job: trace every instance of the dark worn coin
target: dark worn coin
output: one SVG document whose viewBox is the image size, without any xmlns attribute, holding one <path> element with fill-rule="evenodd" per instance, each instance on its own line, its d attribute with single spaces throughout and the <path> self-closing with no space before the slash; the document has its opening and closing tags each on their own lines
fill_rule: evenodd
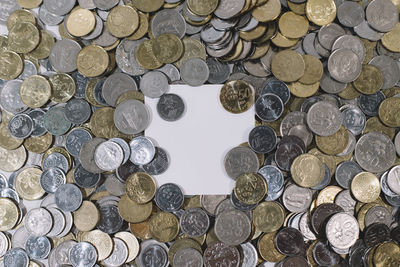
<svg viewBox="0 0 400 267">
<path fill-rule="evenodd" d="M 117 205 L 103 205 L 99 207 L 100 215 L 100 220 L 98 225 L 97 226 L 100 230 L 108 234 L 113 234 L 117 232 L 122 228 L 123 224 L 123 220 L 119 214 Z"/>
<path fill-rule="evenodd" d="M 400 244 L 400 226 L 398 226 L 394 227 L 391 231 L 391 236 L 392 240 L 393 240 L 399 244 Z"/>
<path fill-rule="evenodd" d="M 93 138 L 89 131 L 83 128 L 74 128 L 66 135 L 65 142 L 65 148 L 67 149 L 68 153 L 75 157 L 79 157 L 79 155 L 82 145 Z"/>
<path fill-rule="evenodd" d="M 327 241 L 325 242 L 319 241 L 315 246 L 312 252 L 313 253 L 313 257 L 317 264 L 321 266 L 335 266 L 340 260 L 340 255 L 333 251 L 329 246 L 329 245 Z"/>
<path fill-rule="evenodd" d="M 290 135 L 286 136 L 285 135 L 279 143 L 277 149 L 275 153 L 275 161 L 278 167 L 283 170 L 285 171 L 289 171 L 293 161 L 296 157 L 305 152 L 305 147 L 304 143 L 301 139 L 296 136 Z"/>
<path fill-rule="evenodd" d="M 161 245 L 157 244 L 151 244 L 147 246 L 142 248 L 143 249 L 139 256 L 140 267 L 149 267 L 158 266 L 162 267 L 166 266 L 168 260 L 168 256 L 166 251 L 165 250 Z"/>
<path fill-rule="evenodd" d="M 259 162 L 256 154 L 248 147 L 243 146 L 239 146 L 230 150 L 226 155 L 224 161 L 224 165 L 226 172 L 230 178 L 236 180 L 238 176 L 244 173 L 257 172 L 259 168 Z"/>
<path fill-rule="evenodd" d="M 83 168 L 81 164 L 80 164 L 75 167 L 74 174 L 74 178 L 75 182 L 79 187 L 84 188 L 91 188 L 96 186 L 100 180 L 101 176 L 99 173 L 92 173 Z"/>
<path fill-rule="evenodd" d="M 378 114 L 378 110 L 381 103 L 386 98 L 384 94 L 380 91 L 374 94 L 368 95 L 361 94 L 358 98 L 357 101 L 358 105 L 363 112 L 368 116 L 377 116 Z"/>
<path fill-rule="evenodd" d="M 298 256 L 292 256 L 285 259 L 285 260 L 281 262 L 281 267 L 290 267 L 294 266 L 299 267 L 307 267 L 309 266 L 308 262 L 304 257 Z"/>
<path fill-rule="evenodd" d="M 206 248 L 203 255 L 205 267 L 224 266 L 239 267 L 240 263 L 240 253 L 236 247 L 227 245 L 221 242 L 214 242 Z"/>
<path fill-rule="evenodd" d="M 45 113 L 43 110 L 39 109 L 35 109 L 26 114 L 28 114 L 32 119 L 33 121 L 33 130 L 31 134 L 31 136 L 41 136 L 45 134 L 47 130 L 46 129 L 44 126 L 44 117 Z"/>
<path fill-rule="evenodd" d="M 65 114 L 64 107 L 62 106 L 53 106 L 48 110 L 44 116 L 43 121 L 44 119 L 44 126 L 48 132 L 52 134 L 57 136 L 65 134 L 70 128 L 72 123 L 65 118 Z"/>
<path fill-rule="evenodd" d="M 267 81 L 261 92 L 261 95 L 268 94 L 266 93 L 271 93 L 276 95 L 281 98 L 282 101 L 284 105 L 289 101 L 290 97 L 290 91 L 287 85 L 283 82 L 275 78 L 271 78 L 267 80 Z"/>
<path fill-rule="evenodd" d="M 99 173 L 104 172 L 96 165 L 94 157 L 94 153 L 97 147 L 97 146 L 106 141 L 105 139 L 99 138 L 93 138 L 86 142 L 81 146 L 81 149 L 79 155 L 79 160 L 83 167 L 84 168 L 88 171 L 94 173 Z"/>
<path fill-rule="evenodd" d="M 116 175 L 119 180 L 124 183 L 125 183 L 127 179 L 131 174 L 142 171 L 142 168 L 138 165 L 135 164 L 130 161 L 127 161 L 127 162 L 119 167 L 116 171 Z"/>
<path fill-rule="evenodd" d="M 281 99 L 281 98 L 276 95 L 271 93 L 267 93 L 267 94 L 262 95 L 256 100 L 255 105 L 255 110 L 256 114 L 261 120 L 269 122 L 274 121 L 276 121 L 282 114 L 284 109 L 284 105 L 282 100 Z"/>
<path fill-rule="evenodd" d="M 349 189 L 351 184 L 351 182 L 355 175 L 356 175 L 361 172 L 362 172 L 362 169 L 356 162 L 352 161 L 345 161 L 338 165 L 338 166 L 335 173 L 335 178 L 338 184 L 345 189 Z"/>
<path fill-rule="evenodd" d="M 255 207 L 256 209 L 257 204 L 248 204 L 244 203 L 237 199 L 237 198 L 233 191 L 232 192 L 230 196 L 231 196 L 231 201 L 235 208 L 236 208 L 242 211 L 249 211 L 254 209 Z"/>
<path fill-rule="evenodd" d="M 298 230 L 294 228 L 290 227 L 286 227 L 281 230 L 276 234 L 274 242 L 276 249 L 281 253 L 288 256 L 292 255 L 296 255 L 304 253 L 305 249 L 305 245 L 304 238 L 301 232 Z"/>
<path fill-rule="evenodd" d="M 373 223 L 366 228 L 364 234 L 364 241 L 366 246 L 369 247 L 373 247 L 378 244 L 388 241 L 391 239 L 390 230 L 388 226 L 382 223 Z"/>
<path fill-rule="evenodd" d="M 175 211 L 179 210 L 182 206 L 184 201 L 184 196 L 182 190 L 180 189 L 178 185 L 171 183 L 166 183 L 168 184 L 164 184 L 157 189 L 155 196 L 155 200 L 156 204 L 161 210 L 169 212 Z"/>
<path fill-rule="evenodd" d="M 334 214 L 338 213 L 339 212 L 344 212 L 343 208 L 333 203 L 324 203 L 317 207 L 314 211 L 311 216 L 311 225 L 313 230 L 316 234 L 320 236 L 324 236 L 325 234 L 325 230 L 324 228 L 328 218 Z"/>
<path fill-rule="evenodd" d="M 210 221 L 208 216 L 206 212 L 203 210 L 199 208 L 192 208 L 185 210 L 180 219 L 180 226 L 183 232 L 189 236 L 192 237 L 197 237 L 202 235 L 206 233 L 210 225 Z"/>
<path fill-rule="evenodd" d="M 181 118 L 184 113 L 185 109 L 185 105 L 183 100 L 180 96 L 170 93 L 172 94 L 164 94 L 160 97 L 158 102 L 157 105 L 157 111 L 160 117 L 165 120 L 168 121 L 175 121 Z"/>
<path fill-rule="evenodd" d="M 208 78 L 208 82 L 212 84 L 221 84 L 227 81 L 228 78 L 230 74 L 230 68 L 228 64 L 224 62 L 222 62 L 214 58 L 210 57 L 208 57 L 206 61 L 207 64 L 210 71 L 209 77 Z"/>
<path fill-rule="evenodd" d="M 156 151 L 156 153 L 153 159 L 150 163 L 147 164 L 142 166 L 145 171 L 146 172 L 151 175 L 158 175 L 164 172 L 168 169 L 169 163 L 169 157 L 167 153 L 164 149 L 159 147 L 155 147 Z"/>
<path fill-rule="evenodd" d="M 89 104 L 86 100 L 77 98 L 68 101 L 65 106 L 64 110 L 65 114 L 65 118 L 72 123 L 77 124 L 81 124 L 87 121 L 90 117 L 91 113 L 91 109 Z"/>
<path fill-rule="evenodd" d="M 271 151 L 275 148 L 277 141 L 276 133 L 275 132 L 271 127 L 265 125 L 261 125 L 252 129 L 252 130 L 249 134 L 249 144 L 252 149 L 257 153 L 263 154 L 267 153 Z"/>
</svg>

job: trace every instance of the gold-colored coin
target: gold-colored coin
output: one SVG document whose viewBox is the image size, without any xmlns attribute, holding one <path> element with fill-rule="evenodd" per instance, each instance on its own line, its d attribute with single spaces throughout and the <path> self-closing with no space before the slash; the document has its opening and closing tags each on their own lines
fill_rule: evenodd
<svg viewBox="0 0 400 267">
<path fill-rule="evenodd" d="M 138 47 L 136 51 L 136 57 L 137 61 L 143 68 L 148 69 L 156 69 L 162 66 L 162 63 L 158 61 L 155 55 L 154 56 L 153 45 L 154 39 L 150 39 L 152 40 L 146 40 L 141 43 Z"/>
<path fill-rule="evenodd" d="M 371 132 L 379 132 L 385 134 L 391 139 L 393 140 L 394 137 L 396 133 L 395 128 L 391 127 L 388 127 L 383 124 L 378 117 L 372 117 L 367 120 L 366 125 L 363 131 L 362 130 L 362 134 L 365 134 Z"/>
<path fill-rule="evenodd" d="M 361 202 L 357 202 L 357 204 L 362 205 L 358 212 L 357 213 L 357 219 L 359 226 L 359 227 L 362 232 L 365 228 L 365 218 L 368 211 L 373 207 L 379 205 L 376 203 L 366 203 L 366 204 Z"/>
<path fill-rule="evenodd" d="M 293 82 L 298 80 L 304 75 L 305 69 L 305 63 L 302 56 L 297 52 L 293 50 L 284 50 L 277 53 L 273 58 L 271 64 L 271 69 L 275 77 L 282 81 L 287 82 Z"/>
<path fill-rule="evenodd" d="M 175 64 L 178 68 L 180 68 L 183 62 L 191 58 L 200 58 L 204 60 L 206 60 L 207 54 L 204 45 L 198 40 L 193 38 L 189 38 L 187 37 L 182 39 L 183 44 L 184 48 L 184 52 L 182 56 Z"/>
<path fill-rule="evenodd" d="M 265 3 L 264 4 L 259 6 L 254 9 L 253 10 L 251 14 L 257 20 L 261 22 L 265 22 L 274 20 L 280 15 L 281 11 L 281 4 L 280 0 L 270 0 Z"/>
<path fill-rule="evenodd" d="M 299 82 L 303 83 L 304 84 L 314 84 L 320 81 L 322 77 L 323 73 L 323 66 L 321 61 L 316 57 L 312 55 L 303 55 L 303 59 L 305 63 L 305 70 L 304 75 L 300 78 Z"/>
<path fill-rule="evenodd" d="M 279 25 L 280 32 L 285 36 L 289 38 L 299 38 L 304 36 L 308 33 L 309 24 L 308 20 L 302 16 L 298 15 L 291 11 L 287 12 L 285 12 L 279 19 L 278 25 Z"/>
<path fill-rule="evenodd" d="M 390 127 L 400 127 L 400 98 L 398 97 L 390 97 L 381 102 L 380 106 L 379 107 L 379 117 L 384 124 Z"/>
<path fill-rule="evenodd" d="M 127 37 L 126 38 L 126 39 L 131 40 L 137 40 L 143 37 L 147 32 L 149 28 L 149 24 L 147 15 L 146 14 L 142 12 L 138 12 L 139 18 L 139 25 L 137 30 L 131 35 Z"/>
<path fill-rule="evenodd" d="M 149 222 L 149 230 L 152 237 L 157 241 L 166 243 L 171 241 L 176 238 L 179 232 L 179 222 L 175 215 L 171 213 L 165 212 L 160 212 L 153 216 L 152 216 Z"/>
<path fill-rule="evenodd" d="M 18 139 L 12 136 L 11 135 L 8 129 L 8 119 L 7 121 L 3 121 L 0 125 L 0 147 L 5 148 L 3 149 L 13 150 L 21 146 L 24 140 L 25 139 Z"/>
<path fill-rule="evenodd" d="M 320 82 L 317 82 L 313 84 L 304 84 L 298 81 L 296 82 L 294 82 L 287 84 L 289 89 L 291 93 L 292 94 L 298 97 L 303 97 L 301 98 L 309 97 L 313 95 L 317 92 L 319 88 Z"/>
<path fill-rule="evenodd" d="M 342 98 L 347 100 L 351 99 L 354 99 L 360 96 L 361 95 L 360 92 L 357 91 L 354 86 L 353 83 L 347 83 L 347 85 L 344 90 L 337 94 Z"/>
<path fill-rule="evenodd" d="M 114 137 L 116 137 L 112 135 L 119 130 L 115 127 L 114 122 L 113 115 L 114 117 L 114 109 L 110 107 L 104 107 L 96 110 L 92 115 L 90 121 L 90 128 L 93 134 L 97 137 L 102 138 L 106 138 L 108 139 Z"/>
<path fill-rule="evenodd" d="M 283 225 L 285 218 L 285 211 L 281 204 L 277 202 L 273 201 L 269 201 L 267 202 L 262 202 L 255 208 L 253 212 L 253 216 L 252 220 L 254 225 L 258 230 L 263 232 L 268 233 L 276 231 Z"/>
<path fill-rule="evenodd" d="M 319 192 L 319 193 L 316 199 L 315 205 L 318 206 L 322 204 L 329 203 L 334 203 L 334 201 L 338 193 L 339 193 L 343 190 L 341 187 L 337 186 L 328 186 Z"/>
<path fill-rule="evenodd" d="M 256 204 L 262 200 L 265 196 L 267 192 L 267 185 L 262 175 L 257 173 L 247 173 L 239 176 L 236 180 L 234 189 L 234 193 L 238 200 L 249 205 Z"/>
<path fill-rule="evenodd" d="M 24 65 L 23 61 L 20 56 L 16 53 L 11 51 L 3 51 L 5 52 L 0 52 L 0 79 L 9 80 L 15 79 L 22 73 Z"/>
<path fill-rule="evenodd" d="M 123 195 L 120 200 L 118 206 L 119 212 L 122 218 L 126 221 L 134 224 L 139 223 L 144 221 L 148 218 L 150 217 L 152 210 L 152 204 L 153 203 L 149 202 L 145 204 L 139 204 L 131 200 L 127 195 Z"/>
<path fill-rule="evenodd" d="M 1 214 L 0 225 L 0 231 L 6 231 L 10 230 L 15 227 L 19 219 L 20 213 L 19 209 L 17 206 L 11 199 L 7 198 L 0 198 L 0 210 Z"/>
<path fill-rule="evenodd" d="M 6 36 L 0 36 L 0 52 L 7 51 L 8 49 L 8 37 Z"/>
<path fill-rule="evenodd" d="M 381 71 L 376 67 L 372 65 L 364 65 L 363 64 L 361 73 L 357 79 L 353 82 L 353 84 L 356 90 L 363 94 L 374 94 L 380 90 L 382 88 L 383 84 L 383 75 Z"/>
<path fill-rule="evenodd" d="M 98 209 L 94 203 L 90 201 L 85 200 L 79 208 L 79 209 L 74 212 L 73 213 L 73 221 L 76 228 L 80 231 L 86 232 L 90 231 L 94 229 L 98 223 L 100 219 L 100 213 Z"/>
<path fill-rule="evenodd" d="M 364 64 L 368 64 L 373 57 L 375 57 L 376 51 L 377 42 L 375 41 L 370 41 L 366 39 L 362 38 L 359 38 L 362 42 L 365 48 L 365 57 L 362 63 Z"/>
<path fill-rule="evenodd" d="M 315 155 L 307 154 L 302 154 L 295 158 L 291 166 L 291 172 L 294 182 L 300 186 L 309 188 L 318 185 L 323 179 L 325 173 L 325 169 L 324 165 Z"/>
<path fill-rule="evenodd" d="M 290 10 L 299 15 L 306 15 L 306 2 L 302 3 L 294 3 L 290 1 L 287 1 L 287 4 Z"/>
<path fill-rule="evenodd" d="M 137 237 L 142 240 L 146 240 L 151 238 L 151 235 L 149 231 L 149 221 L 151 217 L 149 217 L 155 215 L 156 213 L 160 211 L 156 205 L 153 205 L 150 212 L 151 214 L 148 218 L 139 223 L 129 223 L 129 228 L 132 233 Z M 151 202 L 144 204 L 142 206 L 151 204 Z M 129 198 L 125 196 L 129 201 L 135 203 L 129 199 Z"/>
<path fill-rule="evenodd" d="M 63 73 L 57 73 L 49 78 L 49 80 L 52 86 L 53 92 L 51 98 L 52 101 L 60 103 L 64 103 L 71 99 L 75 94 L 76 92 L 76 86 L 75 81 L 70 75 Z"/>
<path fill-rule="evenodd" d="M 24 140 L 24 145 L 27 150 L 34 153 L 39 154 L 43 153 L 47 150 L 49 149 L 53 142 L 53 136 L 49 133 L 47 133 L 39 137 L 31 136 Z"/>
<path fill-rule="evenodd" d="M 316 156 L 321 162 L 327 165 L 330 171 L 331 177 L 335 172 L 336 168 L 337 164 L 336 165 L 335 157 L 330 155 L 327 155 L 323 153 L 318 149 L 316 148 L 314 148 L 310 150 L 309 149 L 308 154 L 310 154 Z"/>
<path fill-rule="evenodd" d="M 315 247 L 319 241 L 320 240 L 315 240 L 315 242 L 314 240 L 308 248 L 307 251 L 307 255 L 306 255 L 308 263 L 309 263 L 311 267 L 317 267 L 318 265 L 315 261 L 314 257 L 313 256 L 313 252 Z"/>
<path fill-rule="evenodd" d="M 146 0 L 136 0 L 132 2 L 133 6 L 141 11 L 146 12 L 152 12 L 156 11 L 162 7 L 164 3 L 164 0 L 154 0 L 150 1 Z"/>
<path fill-rule="evenodd" d="M 133 201 L 139 204 L 143 204 L 149 202 L 154 197 L 156 190 L 156 185 L 154 180 L 152 176 L 144 172 L 136 172 L 128 177 L 126 181 L 126 193 L 129 198 Z"/>
<path fill-rule="evenodd" d="M 282 48 L 288 48 L 293 47 L 298 43 L 299 39 L 297 38 L 290 38 L 286 37 L 279 32 L 278 32 L 271 38 L 271 42 L 275 45 Z"/>
<path fill-rule="evenodd" d="M 8 150 L 1 147 L 0 148 L 0 169 L 7 172 L 13 172 L 19 170 L 24 164 L 27 158 L 27 154 L 25 149 L 23 145 L 18 148 L 13 150 Z"/>
<path fill-rule="evenodd" d="M 254 50 L 253 54 L 248 58 L 250 59 L 256 59 L 260 58 L 266 54 L 270 48 L 270 42 L 268 39 L 266 42 L 254 45 Z"/>
<path fill-rule="evenodd" d="M 392 97 L 398 94 L 400 94 L 400 87 L 395 87 L 387 89 L 386 89 L 381 92 L 385 95 L 386 98 Z"/>
<path fill-rule="evenodd" d="M 249 41 L 257 39 L 264 35 L 265 31 L 266 33 L 267 28 L 265 25 L 261 24 L 260 24 L 253 29 L 249 31 L 239 31 L 239 37 L 244 40 Z"/>
<path fill-rule="evenodd" d="M 126 232 L 119 232 L 114 235 L 114 236 L 124 241 L 128 248 L 128 256 L 126 262 L 130 262 L 134 260 L 138 254 L 139 253 L 139 249 L 140 247 L 137 239 L 132 233 Z"/>
<path fill-rule="evenodd" d="M 393 242 L 387 242 L 381 244 L 377 247 L 373 256 L 373 265 L 376 267 L 395 267 L 400 266 L 400 249 L 399 245 Z"/>
<path fill-rule="evenodd" d="M 354 177 L 351 183 L 351 191 L 353 195 L 357 200 L 365 203 L 369 203 L 374 201 L 379 197 L 381 189 L 379 179 L 373 174 L 369 172 L 361 172 Z"/>
<path fill-rule="evenodd" d="M 18 22 L 14 24 L 14 25 L 10 30 L 8 36 L 8 46 L 9 50 L 19 53 L 28 53 L 34 50 L 38 45 L 40 40 L 40 36 L 39 31 L 33 23 L 27 22 Z"/>
<path fill-rule="evenodd" d="M 127 100 L 134 99 L 134 100 L 138 100 L 142 102 L 144 102 L 144 94 L 138 91 L 134 90 L 130 90 L 125 92 L 118 98 L 117 102 L 117 106 L 118 105 L 123 102 Z"/>
<path fill-rule="evenodd" d="M 235 81 L 230 81 L 224 84 L 221 89 L 220 94 L 220 101 L 224 109 L 232 113 L 237 114 L 242 113 L 246 111 L 253 105 L 255 96 L 254 88 L 248 83 L 244 81 L 240 80 L 233 80 Z"/>
<path fill-rule="evenodd" d="M 195 14 L 199 16 L 205 16 L 209 15 L 213 12 L 214 12 L 218 5 L 219 1 L 217 0 L 188 0 L 186 3 L 189 10 Z"/>
<path fill-rule="evenodd" d="M 308 0 L 306 4 L 306 14 L 308 19 L 315 24 L 321 26 L 323 26 L 333 22 L 336 17 L 336 12 L 337 8 L 334 0 Z"/>
<path fill-rule="evenodd" d="M 318 136 L 318 134 L 315 138 L 317 147 L 323 152 L 329 155 L 335 155 L 340 153 L 343 152 L 346 147 L 348 143 L 349 135 L 348 130 L 342 125 L 339 130 L 334 134 L 330 136 Z"/>
<path fill-rule="evenodd" d="M 16 0 L 19 6 L 23 8 L 30 9 L 37 8 L 42 2 L 42 0 Z"/>
<path fill-rule="evenodd" d="M 186 210 L 192 208 L 202 208 L 202 206 L 200 200 L 200 196 L 198 195 L 194 195 L 196 196 L 189 197 L 184 199 L 183 209 Z"/>
<path fill-rule="evenodd" d="M 213 227 L 212 229 L 208 231 L 206 239 L 206 245 L 209 246 L 215 242 L 219 242 L 219 240 L 215 233 L 215 231 Z"/>
<path fill-rule="evenodd" d="M 389 32 L 385 33 L 381 40 L 382 43 L 385 48 L 393 52 L 400 52 L 400 23 L 397 23 L 395 27 Z"/>
<path fill-rule="evenodd" d="M 7 29 L 10 31 L 13 26 L 18 22 L 29 22 L 35 25 L 36 23 L 36 19 L 34 15 L 30 12 L 28 10 L 22 9 L 18 9 L 10 14 L 10 15 L 7 19 Z"/>
<path fill-rule="evenodd" d="M 76 41 L 77 41 L 77 39 L 68 33 L 68 32 L 65 25 L 66 25 L 66 21 L 64 20 L 63 22 L 58 25 L 58 29 L 61 37 L 63 39 L 70 39 Z"/>
<path fill-rule="evenodd" d="M 278 262 L 282 261 L 285 257 L 286 256 L 282 254 L 276 249 L 274 239 L 275 241 L 276 232 L 270 232 L 272 233 L 267 233 L 262 236 L 258 241 L 257 246 L 261 257 L 265 260 L 269 262 Z"/>
<path fill-rule="evenodd" d="M 181 239 L 177 239 L 170 247 L 168 251 L 168 258 L 169 262 L 173 262 L 173 259 L 176 253 L 181 250 L 185 248 L 192 248 L 202 253 L 202 249 L 199 243 L 194 240 L 190 238 L 183 238 Z"/>
<path fill-rule="evenodd" d="M 101 79 L 97 78 L 93 78 L 88 81 L 85 88 L 85 99 L 92 105 L 96 107 L 103 107 L 102 105 L 97 102 L 94 96 L 94 90 L 97 83 Z M 135 91 L 133 90 L 130 90 L 127 92 L 131 91 Z M 117 105 L 119 104 L 118 102 Z"/>
<path fill-rule="evenodd" d="M 138 29 L 139 23 L 139 16 L 136 10 L 129 6 L 115 6 L 109 13 L 107 17 L 106 23 L 109 31 L 113 36 L 120 38 L 126 37 L 131 35 Z"/>
<path fill-rule="evenodd" d="M 22 102 L 26 105 L 31 108 L 37 108 L 41 107 L 47 103 L 51 96 L 51 86 L 47 79 L 42 76 L 38 75 L 32 75 L 23 81 L 20 88 L 20 94 Z"/>
<path fill-rule="evenodd" d="M 65 25 L 68 32 L 70 34 L 77 37 L 81 37 L 87 35 L 91 32 L 92 32 L 95 27 L 96 23 L 96 19 L 93 13 L 89 10 L 81 8 L 78 8 L 71 12 L 69 15 Z"/>
<path fill-rule="evenodd" d="M 98 254 L 98 261 L 104 260 L 110 256 L 113 250 L 113 241 L 111 237 L 107 234 L 99 230 L 93 230 L 89 232 L 84 232 L 81 237 L 81 242 L 88 242 L 93 245 L 96 249 Z"/>
<path fill-rule="evenodd" d="M 238 58 L 242 53 L 244 46 L 243 40 L 241 39 L 239 39 L 235 46 L 227 55 L 222 58 L 222 60 L 227 61 L 232 61 Z"/>
<path fill-rule="evenodd" d="M 183 44 L 181 40 L 177 36 L 173 34 L 160 34 L 152 43 L 152 49 L 155 56 L 159 62 L 164 63 L 173 63 L 180 59 L 183 53 Z"/>
<path fill-rule="evenodd" d="M 31 56 L 37 59 L 44 59 L 50 56 L 51 49 L 54 43 L 54 37 L 48 32 L 44 30 L 40 30 L 40 41 L 38 45 L 33 51 L 28 54 Z"/>
<path fill-rule="evenodd" d="M 76 60 L 78 71 L 82 74 L 87 77 L 96 77 L 102 75 L 106 71 L 110 61 L 108 53 L 101 47 L 97 45 L 90 45 L 85 47 L 79 52 Z"/>
<path fill-rule="evenodd" d="M 29 167 L 24 169 L 19 173 L 17 175 L 15 179 L 15 189 L 19 196 L 26 200 L 36 200 L 41 198 L 45 193 L 43 189 L 40 184 L 40 179 L 42 172 L 39 168 Z"/>
</svg>

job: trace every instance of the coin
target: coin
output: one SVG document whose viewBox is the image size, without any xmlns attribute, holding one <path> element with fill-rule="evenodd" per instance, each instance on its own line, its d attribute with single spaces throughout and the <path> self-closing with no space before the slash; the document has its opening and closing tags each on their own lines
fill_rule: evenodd
<svg viewBox="0 0 400 267">
<path fill-rule="evenodd" d="M 307 1 L 306 8 L 306 14 L 308 19 L 317 25 L 321 26 L 326 25 L 330 23 L 335 19 L 336 15 L 336 6 L 335 1 L 331 0 L 325 0 L 321 1 L 314 0 L 310 1 Z M 321 13 L 321 9 L 322 11 L 323 9 L 322 14 Z"/>
<path fill-rule="evenodd" d="M 87 242 L 80 242 L 76 244 L 70 249 L 69 254 L 70 261 L 73 265 L 74 266 L 82 266 L 82 264 L 86 265 L 87 266 L 94 266 L 98 257 L 98 254 L 94 246 Z"/>
<path fill-rule="evenodd" d="M 180 59 L 184 51 L 183 43 L 176 35 L 168 33 L 170 34 L 162 34 L 156 37 L 152 44 L 152 48 L 155 56 L 161 63 L 173 63 Z"/>
<path fill-rule="evenodd" d="M 149 222 L 149 231 L 153 238 L 160 242 L 165 242 L 163 243 L 169 242 L 174 239 L 178 235 L 179 229 L 179 224 L 178 220 L 175 215 L 172 214 L 167 212 L 160 212 L 153 216 L 152 216 Z"/>
<path fill-rule="evenodd" d="M 133 201 L 139 204 L 143 204 L 149 202 L 154 196 L 156 192 L 156 185 L 154 180 L 151 176 L 146 173 L 142 172 L 138 172 L 129 176 L 126 182 L 126 186 L 127 196 Z"/>
<path fill-rule="evenodd" d="M 0 70 L 0 78 L 6 80 L 11 80 L 17 78 L 21 73 L 23 69 L 23 63 L 21 58 L 17 53 L 10 51 L 1 51 L 0 54 L 0 62 L 3 67 Z"/>
<path fill-rule="evenodd" d="M 321 161 L 316 157 L 310 154 L 302 154 L 295 159 L 292 164 L 291 169 L 292 177 L 295 182 L 299 185 L 305 187 L 312 187 L 318 185 L 322 180 L 324 176 L 325 170 L 324 172 L 324 167 Z M 306 169 L 310 171 L 306 173 L 302 171 Z"/>
<path fill-rule="evenodd" d="M 111 141 L 107 141 L 98 145 L 95 150 L 94 155 L 95 162 L 97 166 L 101 169 L 105 171 L 112 171 L 118 168 L 122 163 L 124 158 L 124 154 L 122 149 L 120 145 L 115 142 Z"/>
<path fill-rule="evenodd" d="M 238 176 L 235 183 L 234 192 L 239 201 L 243 202 L 243 203 L 251 205 L 251 204 L 255 204 L 262 200 L 267 192 L 267 186 L 263 178 L 264 177 L 257 173 L 246 173 Z"/>
<path fill-rule="evenodd" d="M 127 37 L 133 34 L 139 25 L 139 16 L 136 10 L 129 6 L 116 6 L 108 14 L 106 23 L 110 33 L 116 37 L 122 38 L 123 37 Z"/>
<path fill-rule="evenodd" d="M 7 198 L 0 198 L 0 203 L 2 207 L 4 214 L 3 220 L 0 221 L 0 230 L 3 231 L 7 231 L 13 228 L 17 223 L 19 219 L 20 213 L 20 212 L 17 206 L 11 199 Z"/>
<path fill-rule="evenodd" d="M 77 56 L 76 61 L 78 71 L 87 77 L 95 77 L 99 76 L 104 73 L 107 69 L 109 65 L 109 56 L 105 50 L 101 47 L 96 45 L 85 46 L 82 50 L 80 50 Z"/>
<path fill-rule="evenodd" d="M 240 146 L 231 149 L 226 155 L 224 161 L 225 170 L 230 178 L 236 180 L 238 176 L 245 173 L 249 173 L 258 171 L 259 167 L 259 162 L 257 156 L 250 148 L 246 147 L 240 147 Z"/>
<path fill-rule="evenodd" d="M 254 101 L 254 93 L 255 93 L 254 89 L 251 85 L 246 82 L 239 80 L 234 81 L 230 81 L 224 84 L 225 85 L 221 88 L 220 95 L 220 101 L 225 110 L 229 112 L 237 114 L 238 113 L 242 113 L 246 111 L 253 105 Z"/>
<path fill-rule="evenodd" d="M 66 212 L 69 212 L 77 210 L 81 205 L 82 203 L 82 194 L 78 187 L 72 184 L 64 184 L 60 186 L 59 186 L 55 193 L 55 200 L 57 207 Z"/>
<path fill-rule="evenodd" d="M 181 79 L 186 83 L 191 86 L 199 86 L 203 84 L 208 80 L 209 76 L 209 69 L 207 63 L 203 60 L 199 58 L 191 58 L 191 59 L 184 60 L 180 68 L 181 74 Z"/>
<path fill-rule="evenodd" d="M 378 178 L 373 174 L 368 172 L 361 172 L 354 177 L 351 183 L 351 190 L 355 198 L 360 201 L 365 203 L 369 203 L 375 201 L 378 197 L 380 193 L 380 186 Z"/>
<path fill-rule="evenodd" d="M 303 59 L 299 53 L 295 51 L 291 50 L 284 50 L 274 55 L 271 65 L 271 69 L 275 77 L 282 81 L 287 82 L 291 82 L 296 81 L 301 78 L 304 74 L 305 68 L 305 63 Z"/>
<path fill-rule="evenodd" d="M 20 21 L 16 23 L 10 30 L 8 36 L 8 45 L 11 50 L 18 53 L 28 53 L 34 50 L 38 45 L 40 40 L 40 36 L 39 31 L 34 24 L 28 22 Z"/>
</svg>

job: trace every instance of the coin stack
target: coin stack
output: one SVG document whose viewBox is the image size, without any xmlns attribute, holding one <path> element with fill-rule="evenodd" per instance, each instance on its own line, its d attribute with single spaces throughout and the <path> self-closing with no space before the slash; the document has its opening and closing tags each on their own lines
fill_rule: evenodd
<svg viewBox="0 0 400 267">
<path fill-rule="evenodd" d="M 0 7 L 0 28 L 7 32 L 0 39 L 0 267 L 65 266 L 84 267 L 101 266 L 173 267 L 256 266 L 400 266 L 400 97 L 400 1 L 393 0 L 105 0 L 2 0 Z M 178 184 L 168 183 L 157 187 L 157 175 L 167 171 L 170 159 L 167 151 L 144 134 L 151 122 L 151 112 L 157 112 L 164 121 L 173 122 L 184 116 L 186 107 L 180 95 L 169 93 L 170 83 L 191 85 L 221 84 L 220 103 L 226 111 L 237 115 L 254 108 L 256 125 L 250 132 L 246 144 L 232 144 L 224 158 L 224 170 L 235 183 L 230 195 L 186 196 Z M 151 111 L 144 101 L 145 97 L 157 99 L 156 111 Z"/>
</svg>

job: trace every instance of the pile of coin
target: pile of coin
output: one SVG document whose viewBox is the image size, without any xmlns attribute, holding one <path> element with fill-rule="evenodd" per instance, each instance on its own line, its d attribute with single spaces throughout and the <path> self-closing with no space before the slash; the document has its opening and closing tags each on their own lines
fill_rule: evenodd
<svg viewBox="0 0 400 267">
<path fill-rule="evenodd" d="M 150 0 L 2 0 L 0 7 L 0 28 L 9 34 L 0 37 L 0 266 L 10 267 L 45 266 L 175 266 L 400 266 L 400 132 L 400 26 L 399 19 L 400 3 L 396 0 Z M 167 170 L 170 158 L 160 143 L 145 136 L 153 111 L 166 121 L 173 122 L 184 116 L 185 104 L 180 96 L 169 92 L 170 83 L 187 85 L 221 84 L 220 101 L 225 111 L 236 114 L 255 109 L 255 126 L 250 132 L 246 143 L 232 145 L 224 160 L 225 173 L 236 182 L 230 195 L 185 196 L 179 185 L 169 183 L 157 186 L 157 176 Z M 156 111 L 150 110 L 144 101 L 145 97 L 158 99 Z"/>
</svg>

